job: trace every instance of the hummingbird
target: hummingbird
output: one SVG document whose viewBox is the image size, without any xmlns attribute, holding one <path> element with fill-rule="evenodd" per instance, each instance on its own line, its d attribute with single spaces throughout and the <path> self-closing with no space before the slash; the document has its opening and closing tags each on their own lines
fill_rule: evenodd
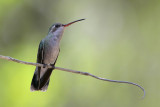
<svg viewBox="0 0 160 107">
<path fill-rule="evenodd" d="M 59 55 L 60 49 L 60 41 L 62 37 L 65 27 L 67 27 L 76 22 L 78 22 L 86 19 L 81 19 L 74 21 L 67 24 L 56 23 L 52 25 L 49 29 L 48 34 L 44 39 L 42 39 L 39 45 L 37 56 L 37 63 L 45 64 L 44 65 L 43 67 L 39 67 L 37 66 L 35 70 L 31 84 L 30 90 L 33 91 L 46 91 L 48 88 L 49 83 L 51 74 L 54 69 L 55 65 L 56 62 Z M 46 66 L 44 66 L 49 64 L 54 68 L 49 68 Z"/>
</svg>

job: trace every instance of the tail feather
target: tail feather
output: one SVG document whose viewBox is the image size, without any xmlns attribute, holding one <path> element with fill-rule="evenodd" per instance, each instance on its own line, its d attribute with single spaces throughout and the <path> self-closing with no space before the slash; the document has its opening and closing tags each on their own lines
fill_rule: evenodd
<svg viewBox="0 0 160 107">
<path fill-rule="evenodd" d="M 45 92 L 48 88 L 50 79 L 49 79 L 45 86 L 44 85 L 41 89 L 41 91 Z"/>
<path fill-rule="evenodd" d="M 40 90 L 38 89 L 39 85 L 38 76 L 36 73 L 37 72 L 35 72 L 33 77 L 30 90 L 33 91 Z"/>
<path fill-rule="evenodd" d="M 33 91 L 38 91 L 38 90 L 42 91 L 46 91 L 48 88 L 50 77 L 51 74 L 53 69 L 51 68 L 49 68 L 45 71 L 39 71 L 41 72 L 45 72 L 43 75 L 39 80 L 38 75 L 38 70 L 37 67 L 33 77 L 30 90 Z"/>
</svg>

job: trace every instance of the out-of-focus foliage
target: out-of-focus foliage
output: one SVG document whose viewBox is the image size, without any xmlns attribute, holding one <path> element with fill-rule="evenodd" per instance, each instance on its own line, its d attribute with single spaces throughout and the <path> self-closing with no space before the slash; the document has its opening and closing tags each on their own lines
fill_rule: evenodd
<svg viewBox="0 0 160 107">
<path fill-rule="evenodd" d="M 30 92 L 30 85 L 35 67 L 11 62 L 3 60 L 0 60 L 0 107 L 79 107 L 156 107 L 160 107 L 160 101 L 159 103 L 160 96 L 159 92 L 160 86 L 159 84 L 160 78 L 160 1 L 158 0 L 78 0 L 80 1 L 72 0 L 0 0 L 0 54 L 13 57 L 24 61 L 35 62 L 39 43 L 42 38 L 46 36 L 49 27 L 56 22 L 67 23 L 82 18 L 86 18 L 86 20 L 75 24 L 65 29 L 64 35 L 61 41 L 61 51 L 56 66 L 89 72 L 98 76 L 111 79 L 131 81 L 142 85 L 146 90 L 146 99 L 140 100 L 143 95 L 142 91 L 138 88 L 131 85 L 111 83 L 101 81 L 88 77 L 55 70 L 52 74 L 49 89 L 45 92 Z"/>
</svg>

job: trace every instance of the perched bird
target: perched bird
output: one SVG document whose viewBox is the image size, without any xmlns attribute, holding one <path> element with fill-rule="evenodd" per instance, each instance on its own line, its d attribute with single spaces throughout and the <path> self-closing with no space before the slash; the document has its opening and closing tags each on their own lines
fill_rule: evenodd
<svg viewBox="0 0 160 107">
<path fill-rule="evenodd" d="M 45 64 L 49 64 L 54 67 L 52 68 L 47 68 L 46 66 L 42 67 L 36 67 L 32 81 L 30 90 L 33 91 L 38 91 L 38 90 L 42 91 L 46 91 L 48 87 L 50 79 L 51 74 L 53 70 L 57 59 L 60 51 L 60 41 L 62 37 L 65 26 L 66 27 L 76 22 L 84 20 L 85 19 L 80 19 L 67 24 L 63 24 L 59 23 L 53 24 L 50 28 L 47 36 L 40 42 L 37 57 L 37 63 Z"/>
</svg>

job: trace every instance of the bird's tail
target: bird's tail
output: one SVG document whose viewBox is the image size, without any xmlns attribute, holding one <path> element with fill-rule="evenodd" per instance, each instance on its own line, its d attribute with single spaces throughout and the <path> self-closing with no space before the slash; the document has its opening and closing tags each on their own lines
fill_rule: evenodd
<svg viewBox="0 0 160 107">
<path fill-rule="evenodd" d="M 39 67 L 36 67 L 36 68 L 32 81 L 30 90 L 33 91 L 40 91 L 38 90 L 42 91 L 46 91 L 48 88 L 50 77 L 50 76 L 52 72 L 53 68 L 42 69 L 46 71 L 41 71 L 43 70 Z M 46 72 L 42 75 L 44 76 L 40 76 L 42 72 Z"/>
</svg>

